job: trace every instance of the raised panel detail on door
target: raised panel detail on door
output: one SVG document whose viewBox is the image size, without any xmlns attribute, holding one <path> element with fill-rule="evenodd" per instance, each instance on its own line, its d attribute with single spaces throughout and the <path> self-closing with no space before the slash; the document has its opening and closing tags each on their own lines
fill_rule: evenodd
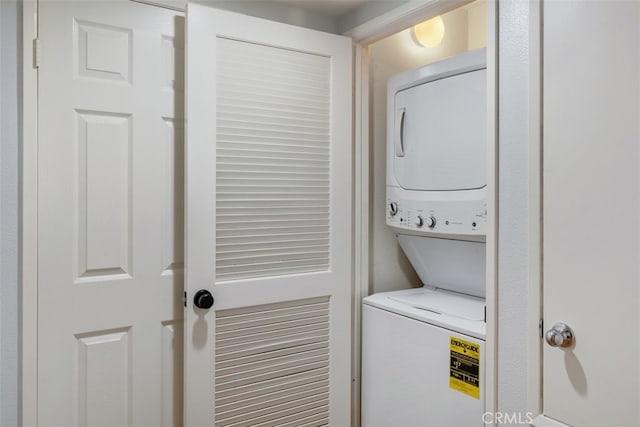
<svg viewBox="0 0 640 427">
<path fill-rule="evenodd" d="M 162 427 L 169 427 L 182 425 L 182 414 L 183 369 L 184 355 L 183 346 L 183 324 L 182 320 L 162 322 L 162 346 L 161 350 L 162 364 L 162 378 L 161 382 L 162 392 Z"/>
<path fill-rule="evenodd" d="M 77 46 L 77 55 L 75 61 L 77 68 L 78 75 L 84 77 L 98 78 L 131 83 L 132 73 L 131 69 L 132 65 L 132 33 L 131 29 L 122 28 L 93 22 L 80 21 L 76 20 L 74 30 L 76 34 L 75 42 Z"/>
<path fill-rule="evenodd" d="M 77 111 L 77 165 L 78 235 L 78 281 L 86 282 L 104 279 L 122 279 L 131 277 L 131 176 L 130 172 L 131 158 L 131 115 L 125 114 L 84 111 Z"/>
<path fill-rule="evenodd" d="M 130 331 L 128 327 L 123 329 L 76 335 L 78 342 L 78 401 L 79 421 L 80 425 L 122 426 L 131 424 L 131 360 Z"/>
<path fill-rule="evenodd" d="M 163 171 L 164 188 L 163 207 L 161 212 L 163 224 L 163 252 L 162 256 L 164 269 L 163 274 L 173 274 L 174 270 L 182 270 L 184 265 L 184 142 L 184 126 L 183 119 L 163 118 L 162 138 L 159 140 L 158 153 L 160 160 L 159 166 Z"/>
<path fill-rule="evenodd" d="M 184 88 L 184 42 L 182 37 L 177 37 L 163 36 L 162 41 L 162 45 L 163 55 L 162 59 L 163 63 L 162 69 L 164 85 L 168 89 L 183 92 Z"/>
</svg>

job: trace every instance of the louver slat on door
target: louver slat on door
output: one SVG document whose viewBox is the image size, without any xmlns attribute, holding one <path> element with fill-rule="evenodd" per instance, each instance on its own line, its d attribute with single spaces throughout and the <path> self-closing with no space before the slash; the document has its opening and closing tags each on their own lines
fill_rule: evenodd
<svg viewBox="0 0 640 427">
<path fill-rule="evenodd" d="M 216 204 L 216 279 L 222 281 L 328 270 L 330 251 L 330 219 L 329 215 L 330 185 L 330 59 L 326 57 L 222 38 L 217 39 L 218 56 L 216 146 Z"/>
<path fill-rule="evenodd" d="M 237 309 L 216 311 L 216 337 L 215 402 L 216 426 L 244 426 L 323 425 L 328 423 L 329 407 L 329 297 L 309 299 Z"/>
</svg>

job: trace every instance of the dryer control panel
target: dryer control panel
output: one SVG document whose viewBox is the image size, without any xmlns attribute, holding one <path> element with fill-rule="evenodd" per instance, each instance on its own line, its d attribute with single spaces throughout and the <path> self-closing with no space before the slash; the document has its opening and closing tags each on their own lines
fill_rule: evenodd
<svg viewBox="0 0 640 427">
<path fill-rule="evenodd" d="M 421 235 L 444 235 L 485 236 L 486 232 L 487 204 L 484 195 L 484 189 L 478 190 L 477 198 L 470 198 L 468 193 L 456 200 L 455 194 L 450 194 L 450 200 L 428 200 L 428 193 L 422 200 L 416 196 L 418 192 L 412 191 L 410 195 L 404 190 L 393 187 L 387 187 L 387 197 L 386 220 L 388 225 L 401 232 L 408 232 Z"/>
</svg>

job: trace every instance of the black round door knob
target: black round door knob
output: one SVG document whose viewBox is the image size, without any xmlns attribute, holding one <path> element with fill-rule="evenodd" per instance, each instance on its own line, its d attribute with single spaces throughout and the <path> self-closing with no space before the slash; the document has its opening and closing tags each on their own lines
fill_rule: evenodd
<svg viewBox="0 0 640 427">
<path fill-rule="evenodd" d="M 214 302 L 213 295 L 209 291 L 205 289 L 201 289 L 196 292 L 194 296 L 194 305 L 199 308 L 204 309 L 209 309 L 213 306 Z"/>
</svg>

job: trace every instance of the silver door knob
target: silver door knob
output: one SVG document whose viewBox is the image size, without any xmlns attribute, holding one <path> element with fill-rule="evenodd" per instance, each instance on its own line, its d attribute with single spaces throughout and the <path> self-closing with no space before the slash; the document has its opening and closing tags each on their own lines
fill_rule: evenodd
<svg viewBox="0 0 640 427">
<path fill-rule="evenodd" d="M 554 324 L 552 328 L 546 332 L 545 339 L 548 344 L 553 347 L 561 347 L 565 348 L 573 346 L 574 341 L 574 334 L 572 329 L 567 325 L 563 323 L 559 322 L 559 323 Z"/>
</svg>

